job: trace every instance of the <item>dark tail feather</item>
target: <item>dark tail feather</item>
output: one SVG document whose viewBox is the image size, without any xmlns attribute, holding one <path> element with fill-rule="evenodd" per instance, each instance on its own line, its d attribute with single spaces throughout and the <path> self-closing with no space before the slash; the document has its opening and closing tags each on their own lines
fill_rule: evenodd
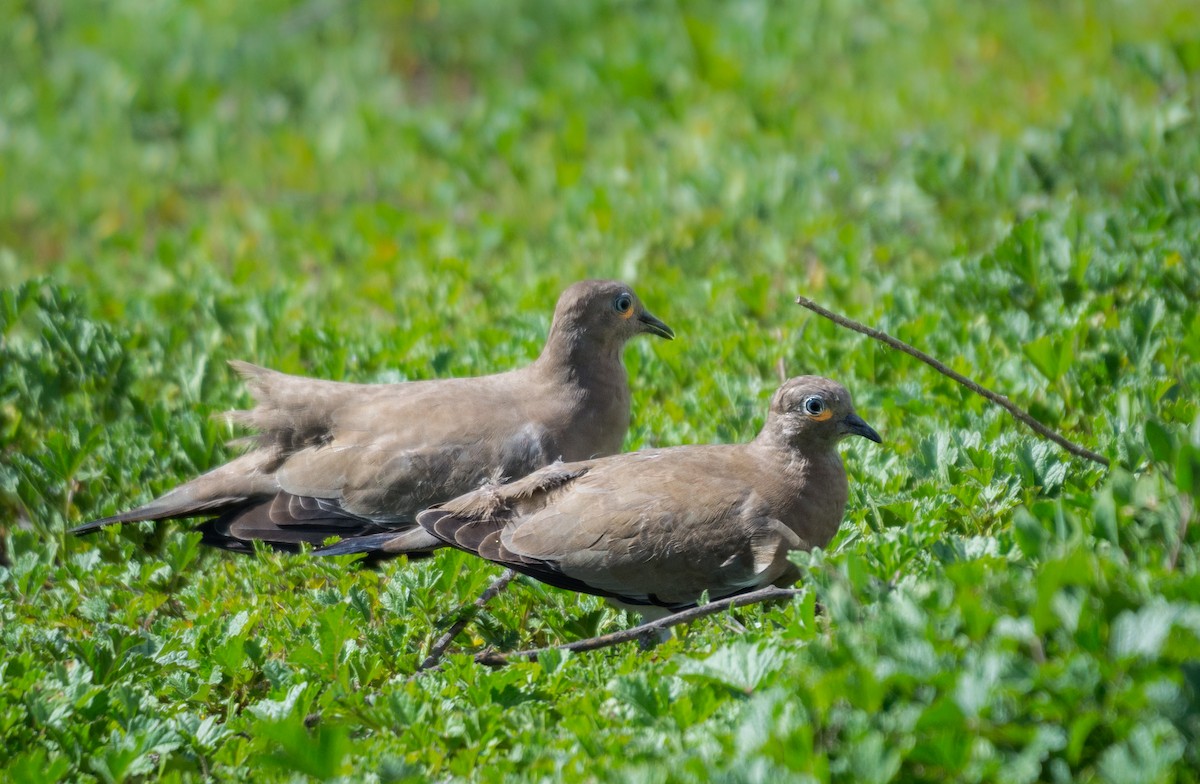
<svg viewBox="0 0 1200 784">
<path fill-rule="evenodd" d="M 207 520 L 196 526 L 196 530 L 202 534 L 201 544 L 226 551 L 250 555 L 254 554 L 255 550 L 254 542 L 259 541 L 271 549 L 278 551 L 295 553 L 300 551 L 301 546 L 300 542 L 285 542 L 262 539 L 245 539 L 234 537 L 228 534 L 226 522 L 224 516 Z"/>
<path fill-rule="evenodd" d="M 128 512 L 91 521 L 70 529 L 69 533 L 77 535 L 92 533 L 108 525 L 122 523 L 159 519 L 152 515 L 148 516 L 142 514 L 141 508 Z"/>
<path fill-rule="evenodd" d="M 244 503 L 247 499 L 231 497 L 212 499 L 199 503 L 184 505 L 175 505 L 154 503 L 115 515 L 87 522 L 71 529 L 70 534 L 81 535 L 91 533 L 109 525 L 135 522 L 168 520 L 195 516 L 211 512 L 218 512 L 231 505 Z"/>
<path fill-rule="evenodd" d="M 390 531 L 360 536 L 350 536 L 337 543 L 315 550 L 314 555 L 330 556 L 365 553 L 374 561 L 385 560 L 403 555 L 408 556 L 410 560 L 431 556 L 433 551 L 444 546 L 443 542 L 420 528 L 410 528 L 402 531 Z"/>
<path fill-rule="evenodd" d="M 396 537 L 396 533 L 388 532 L 363 536 L 346 538 L 334 544 L 322 547 L 313 551 L 313 555 L 328 556 L 334 556 L 365 553 L 373 553 L 378 551 L 390 540 Z"/>
</svg>

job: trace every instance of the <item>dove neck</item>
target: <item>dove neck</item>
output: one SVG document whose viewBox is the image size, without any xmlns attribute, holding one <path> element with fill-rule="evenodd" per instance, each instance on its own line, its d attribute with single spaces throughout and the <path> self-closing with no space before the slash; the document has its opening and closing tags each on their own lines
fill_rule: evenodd
<svg viewBox="0 0 1200 784">
<path fill-rule="evenodd" d="M 794 423 L 771 415 L 754 441 L 761 446 L 787 451 L 796 457 L 812 461 L 824 460 L 828 455 L 832 455 L 839 460 L 836 448 L 836 438 L 830 439 L 818 433 L 796 427 Z"/>
<path fill-rule="evenodd" d="M 779 519 L 796 530 L 804 530 L 803 536 L 810 546 L 826 546 L 836 533 L 843 517 L 849 491 L 844 465 L 835 445 L 815 443 L 802 445 L 774 442 L 760 438 L 755 443 L 759 451 L 764 476 L 769 475 L 775 480 L 764 492 L 775 503 Z"/>
<path fill-rule="evenodd" d="M 541 372 L 554 375 L 565 380 L 589 381 L 593 378 L 607 379 L 624 378 L 624 368 L 620 358 L 623 342 L 602 339 L 589 333 L 586 328 L 555 323 L 552 327 L 544 348 L 535 364 Z"/>
</svg>

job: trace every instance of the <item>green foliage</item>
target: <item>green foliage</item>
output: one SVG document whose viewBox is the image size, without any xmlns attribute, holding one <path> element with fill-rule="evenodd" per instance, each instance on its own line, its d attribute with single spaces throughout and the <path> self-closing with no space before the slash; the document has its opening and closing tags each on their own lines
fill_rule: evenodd
<svg viewBox="0 0 1200 784">
<path fill-rule="evenodd" d="M 30 0 L 0 5 L 0 778 L 13 781 L 529 779 L 631 781 L 1196 781 L 1200 757 L 1200 162 L 1200 11 L 1187 2 L 966 4 L 941 0 L 697 3 L 174 2 L 97 4 Z M 214 414 L 248 402 L 224 361 L 240 357 L 291 372 L 370 382 L 495 372 L 537 355 L 558 290 L 585 275 L 627 278 L 681 339 L 628 348 L 635 412 L 627 447 L 747 439 L 757 430 L 778 371 L 824 373 L 845 383 L 886 444 L 850 443 L 844 450 L 853 488 L 845 524 L 829 551 L 798 556 L 808 591 L 793 602 L 701 622 L 650 652 L 626 647 L 487 670 L 464 655 L 483 648 L 545 645 L 613 630 L 632 621 L 599 601 L 520 580 L 474 619 L 441 670 L 408 680 L 432 643 L 496 573 L 459 553 L 362 572 L 350 560 L 267 554 L 241 559 L 205 551 L 184 525 L 137 525 L 80 540 L 63 535 L 69 525 L 139 503 L 226 458 L 234 433 Z M 795 308 L 800 293 L 918 345 L 1114 461 L 1111 471 L 1072 458 L 928 368 Z"/>
</svg>

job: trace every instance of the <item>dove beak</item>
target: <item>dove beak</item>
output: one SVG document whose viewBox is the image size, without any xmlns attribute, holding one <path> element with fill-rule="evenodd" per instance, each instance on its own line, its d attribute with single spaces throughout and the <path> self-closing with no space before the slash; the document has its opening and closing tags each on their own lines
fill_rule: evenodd
<svg viewBox="0 0 1200 784">
<path fill-rule="evenodd" d="M 674 331 L 666 324 L 662 321 L 648 312 L 643 311 L 637 318 L 639 322 L 643 325 L 643 331 L 649 332 L 667 339 L 674 339 L 675 335 Z"/>
<path fill-rule="evenodd" d="M 841 421 L 839 429 L 842 433 L 857 435 L 861 436 L 876 443 L 883 443 L 880 435 L 860 417 L 857 414 L 851 413 Z"/>
</svg>

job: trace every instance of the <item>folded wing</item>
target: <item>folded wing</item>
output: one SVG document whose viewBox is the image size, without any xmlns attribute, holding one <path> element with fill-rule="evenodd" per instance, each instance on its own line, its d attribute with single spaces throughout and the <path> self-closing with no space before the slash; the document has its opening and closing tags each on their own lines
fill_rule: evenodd
<svg viewBox="0 0 1200 784">
<path fill-rule="evenodd" d="M 556 586 L 618 599 L 628 604 L 650 604 L 675 609 L 693 605 L 706 590 L 715 599 L 790 578 L 794 572 L 785 554 L 803 544 L 796 534 L 772 515 L 770 504 L 756 492 L 752 475 L 733 447 L 695 447 L 622 455 L 595 461 L 552 466 L 511 485 L 486 488 L 418 515 L 420 525 L 446 542 Z"/>
</svg>

